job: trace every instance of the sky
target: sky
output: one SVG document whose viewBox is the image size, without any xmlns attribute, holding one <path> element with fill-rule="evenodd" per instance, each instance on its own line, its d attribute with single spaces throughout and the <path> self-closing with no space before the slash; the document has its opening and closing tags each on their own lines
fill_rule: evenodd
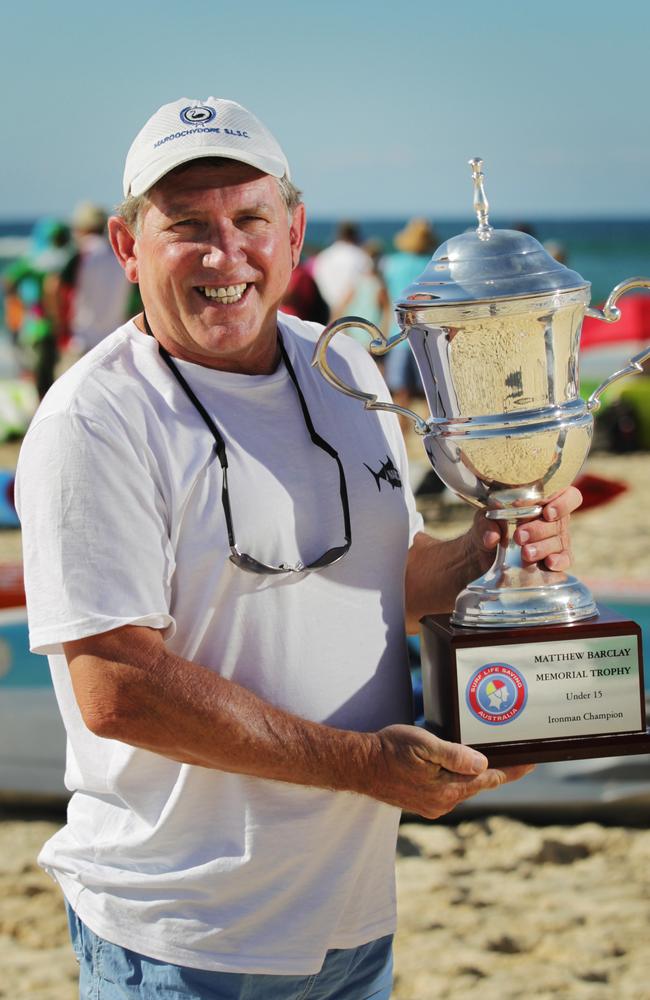
<svg viewBox="0 0 650 1000">
<path fill-rule="evenodd" d="M 328 0 L 327 4 L 281 0 L 189 0 L 171 5 L 147 0 L 108 0 L 104 4 L 78 0 L 22 0 L 4 7 L 0 83 L 4 109 L 0 163 L 0 219 L 32 217 L 45 212 L 67 216 L 80 199 L 93 199 L 109 209 L 120 200 L 124 156 L 134 136 L 157 106 L 179 98 L 227 97 L 247 106 L 271 128 L 283 147 L 312 218 L 464 217 L 473 222 L 470 157 L 482 156 L 492 218 L 650 216 L 650 129 L 648 119 L 650 4 L 641 0 L 517 0 L 402 1 Z"/>
</svg>

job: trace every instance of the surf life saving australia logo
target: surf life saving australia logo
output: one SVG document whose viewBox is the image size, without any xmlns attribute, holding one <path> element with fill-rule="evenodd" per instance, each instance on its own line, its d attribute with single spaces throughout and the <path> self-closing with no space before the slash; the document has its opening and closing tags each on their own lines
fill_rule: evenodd
<svg viewBox="0 0 650 1000">
<path fill-rule="evenodd" d="M 203 105 L 194 105 L 182 109 L 179 116 L 181 123 L 189 127 L 166 135 L 154 143 L 154 148 L 158 148 L 170 141 L 198 133 L 214 133 L 227 135 L 233 138 L 244 139 L 250 139 L 249 133 L 245 130 L 214 126 L 210 124 L 216 119 L 217 113 L 215 108 Z"/>
<path fill-rule="evenodd" d="M 521 715 L 525 708 L 528 695 L 527 684 L 522 674 L 512 665 L 501 662 L 486 664 L 474 672 L 467 685 L 466 692 L 467 705 L 472 714 L 483 723 L 490 725 L 505 725 Z"/>
</svg>

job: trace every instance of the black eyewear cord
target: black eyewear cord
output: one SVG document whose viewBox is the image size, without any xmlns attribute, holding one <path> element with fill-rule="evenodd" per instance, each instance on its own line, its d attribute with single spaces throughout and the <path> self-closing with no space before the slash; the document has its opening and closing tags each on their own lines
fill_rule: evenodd
<svg viewBox="0 0 650 1000">
<path fill-rule="evenodd" d="M 284 562 L 277 567 L 270 566 L 239 550 L 236 543 L 229 496 L 227 471 L 228 465 L 225 442 L 215 423 L 178 368 L 167 350 L 157 341 L 160 354 L 181 387 L 211 432 L 215 442 L 215 449 L 222 471 L 222 485 L 221 496 L 230 547 L 230 560 L 243 571 L 258 574 L 278 574 L 311 572 L 332 565 L 342 559 L 351 547 L 351 531 L 349 505 L 346 481 L 342 464 L 337 451 L 316 432 L 302 392 L 295 373 L 284 346 L 279 330 L 278 339 L 282 359 L 297 393 L 304 421 L 313 444 L 320 448 L 336 461 L 339 473 L 339 485 L 344 524 L 345 541 L 343 545 L 330 548 L 316 560 L 306 565 L 298 561 L 294 566 Z M 156 339 L 144 312 L 144 323 L 147 334 Z"/>
</svg>

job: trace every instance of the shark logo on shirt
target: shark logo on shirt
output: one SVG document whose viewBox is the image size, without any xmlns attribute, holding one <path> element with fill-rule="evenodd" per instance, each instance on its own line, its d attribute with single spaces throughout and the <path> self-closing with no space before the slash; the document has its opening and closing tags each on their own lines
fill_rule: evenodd
<svg viewBox="0 0 650 1000">
<path fill-rule="evenodd" d="M 390 456 L 387 456 L 386 461 L 381 463 L 379 471 L 375 472 L 369 465 L 363 463 L 375 479 L 378 490 L 381 491 L 382 481 L 390 485 L 394 489 L 398 488 L 402 489 L 402 483 L 398 472 Z"/>
</svg>

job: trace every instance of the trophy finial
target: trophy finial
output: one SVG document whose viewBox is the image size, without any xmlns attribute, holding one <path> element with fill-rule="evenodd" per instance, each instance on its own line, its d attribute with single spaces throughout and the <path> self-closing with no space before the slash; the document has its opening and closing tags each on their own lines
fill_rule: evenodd
<svg viewBox="0 0 650 1000">
<path fill-rule="evenodd" d="M 489 224 L 488 218 L 489 204 L 484 189 L 483 182 L 484 176 L 482 172 L 483 161 L 480 157 L 476 157 L 468 161 L 472 169 L 472 177 L 474 185 L 474 198 L 473 205 L 476 212 L 479 224 L 477 229 L 479 239 L 486 240 L 490 238 L 492 228 Z"/>
</svg>

